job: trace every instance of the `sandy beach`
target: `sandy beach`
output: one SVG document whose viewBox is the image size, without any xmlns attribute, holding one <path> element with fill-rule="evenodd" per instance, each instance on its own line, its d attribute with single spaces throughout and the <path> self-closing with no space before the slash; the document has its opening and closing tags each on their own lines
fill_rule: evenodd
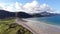
<svg viewBox="0 0 60 34">
<path fill-rule="evenodd" d="M 23 19 L 26 21 L 19 20 L 21 19 L 16 19 L 16 24 L 17 22 L 20 26 L 21 25 L 29 30 L 34 34 L 60 34 L 60 27 L 58 27 L 54 25 L 47 24 L 43 22 L 38 22 L 29 20 Z"/>
<path fill-rule="evenodd" d="M 32 25 L 33 28 L 35 26 L 35 29 L 38 30 L 37 32 L 41 33 L 41 34 L 60 34 L 60 26 L 52 25 L 51 24 L 48 24 L 43 22 L 36 22 L 36 21 L 27 20 L 28 22 L 27 24 L 29 24 Z M 36 29 L 36 26 L 38 29 Z M 39 32 L 40 31 L 40 32 Z"/>
</svg>

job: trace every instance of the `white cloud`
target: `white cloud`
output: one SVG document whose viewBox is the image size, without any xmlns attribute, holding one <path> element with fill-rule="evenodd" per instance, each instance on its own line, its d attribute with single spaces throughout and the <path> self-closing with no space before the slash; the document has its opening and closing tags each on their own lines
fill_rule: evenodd
<svg viewBox="0 0 60 34">
<path fill-rule="evenodd" d="M 26 11 L 29 13 L 37 13 L 34 11 L 37 6 L 38 8 L 38 2 L 34 0 L 34 1 L 30 3 L 26 3 L 23 7 L 25 8 L 25 12 Z"/>
<path fill-rule="evenodd" d="M 13 12 L 14 10 L 13 4 L 9 4 L 11 5 L 6 6 L 5 10 Z"/>
<path fill-rule="evenodd" d="M 26 3 L 23 7 L 25 8 L 25 12 L 26 11 L 29 13 L 35 13 L 44 12 L 45 11 L 50 12 L 54 11 L 50 6 L 44 3 L 45 4 L 39 5 L 38 2 L 35 0 L 34 1 L 30 3 Z"/>
<path fill-rule="evenodd" d="M 17 2 L 16 3 L 8 4 L 10 5 L 6 6 L 5 10 L 12 12 L 16 12 L 23 11 L 23 9 L 21 8 L 23 8 L 22 4 L 21 4 Z"/>
<path fill-rule="evenodd" d="M 29 13 L 38 13 L 44 11 L 50 12 L 54 11 L 49 5 L 45 4 L 39 5 L 37 1 L 38 0 L 33 0 L 33 2 L 29 3 L 24 4 L 26 5 L 22 5 L 22 4 L 17 2 L 15 3 L 7 3 L 9 4 L 4 3 L 0 3 L 0 9 L 2 9 L 12 12 L 23 11 Z M 7 5 L 7 6 L 6 7 L 6 5 Z"/>
<path fill-rule="evenodd" d="M 27 3 L 23 6 L 26 8 L 32 8 L 37 6 L 38 2 L 36 1 L 34 1 L 30 3 Z"/>
<path fill-rule="evenodd" d="M 46 4 L 42 4 L 41 6 L 40 4 L 40 10 L 45 10 L 49 8 L 50 7 Z"/>
<path fill-rule="evenodd" d="M 56 13 L 60 14 L 60 11 L 55 11 L 52 13 Z"/>
<path fill-rule="evenodd" d="M 8 5 L 10 3 L 0 3 L 0 10 L 9 10 L 7 11 L 12 10 L 12 8 L 11 10 L 12 4 Z M 10 8 L 9 9 L 9 7 L 10 7 Z"/>
<path fill-rule="evenodd" d="M 17 11 L 23 11 L 23 7 L 21 3 L 16 2 L 15 5 L 16 12 Z"/>
<path fill-rule="evenodd" d="M 42 4 L 41 6 L 40 4 L 40 10 L 42 11 L 53 12 L 54 11 L 50 6 L 46 4 Z"/>
<path fill-rule="evenodd" d="M 0 3 L 0 10 L 6 8 L 4 6 L 6 5 L 4 3 Z"/>
</svg>

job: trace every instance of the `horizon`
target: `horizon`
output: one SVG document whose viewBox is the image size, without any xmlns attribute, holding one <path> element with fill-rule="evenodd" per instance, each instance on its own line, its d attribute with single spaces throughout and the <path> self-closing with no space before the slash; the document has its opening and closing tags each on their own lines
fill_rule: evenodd
<svg viewBox="0 0 60 34">
<path fill-rule="evenodd" d="M 60 3 L 59 0 L 54 0 L 56 1 L 52 0 L 48 1 L 50 0 L 29 0 L 31 1 L 27 0 L 14 0 L 16 1 L 12 0 L 7 1 L 9 0 L 1 0 L 0 3 L 0 9 L 8 10 L 9 11 L 14 11 L 12 12 L 17 11 L 24 11 L 28 13 L 35 13 L 43 11 L 53 12 L 58 13 L 60 13 L 59 7 L 60 5 L 57 4 Z M 55 3 L 56 3 L 56 4 L 55 5 Z M 37 11 L 38 10 L 40 11 Z"/>
</svg>

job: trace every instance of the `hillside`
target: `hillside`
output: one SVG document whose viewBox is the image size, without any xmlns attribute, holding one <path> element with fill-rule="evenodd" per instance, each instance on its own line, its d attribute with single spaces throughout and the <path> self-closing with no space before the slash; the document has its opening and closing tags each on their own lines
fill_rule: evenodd
<svg viewBox="0 0 60 34">
<path fill-rule="evenodd" d="M 11 18 L 19 17 L 20 18 L 29 18 L 33 16 L 29 14 L 28 14 L 24 12 L 17 12 L 17 16 L 16 17 L 16 12 L 11 12 L 3 10 L 0 10 L 0 19 Z"/>
<path fill-rule="evenodd" d="M 14 19 L 8 19 L 10 20 L 6 19 L 8 20 L 0 20 L 0 34 L 33 34 L 33 33 L 24 27 L 16 23 L 13 22 L 15 22 Z"/>
</svg>

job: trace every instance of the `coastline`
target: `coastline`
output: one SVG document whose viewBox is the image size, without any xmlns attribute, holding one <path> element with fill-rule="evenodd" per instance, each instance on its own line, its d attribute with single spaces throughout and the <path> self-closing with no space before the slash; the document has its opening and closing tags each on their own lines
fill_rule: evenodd
<svg viewBox="0 0 60 34">
<path fill-rule="evenodd" d="M 34 26 L 35 26 L 39 28 L 43 33 L 44 34 L 60 34 L 60 26 L 59 26 L 48 24 L 44 22 L 38 22 L 30 20 L 24 19 L 25 20 L 29 22 L 29 24 L 32 24 L 34 28 Z"/>
<path fill-rule="evenodd" d="M 40 21 L 41 22 L 37 21 L 34 21 L 26 19 L 22 19 L 29 22 L 33 22 L 43 24 L 51 26 L 58 28 L 60 28 L 60 26 L 56 25 L 50 24 Z"/>
</svg>

